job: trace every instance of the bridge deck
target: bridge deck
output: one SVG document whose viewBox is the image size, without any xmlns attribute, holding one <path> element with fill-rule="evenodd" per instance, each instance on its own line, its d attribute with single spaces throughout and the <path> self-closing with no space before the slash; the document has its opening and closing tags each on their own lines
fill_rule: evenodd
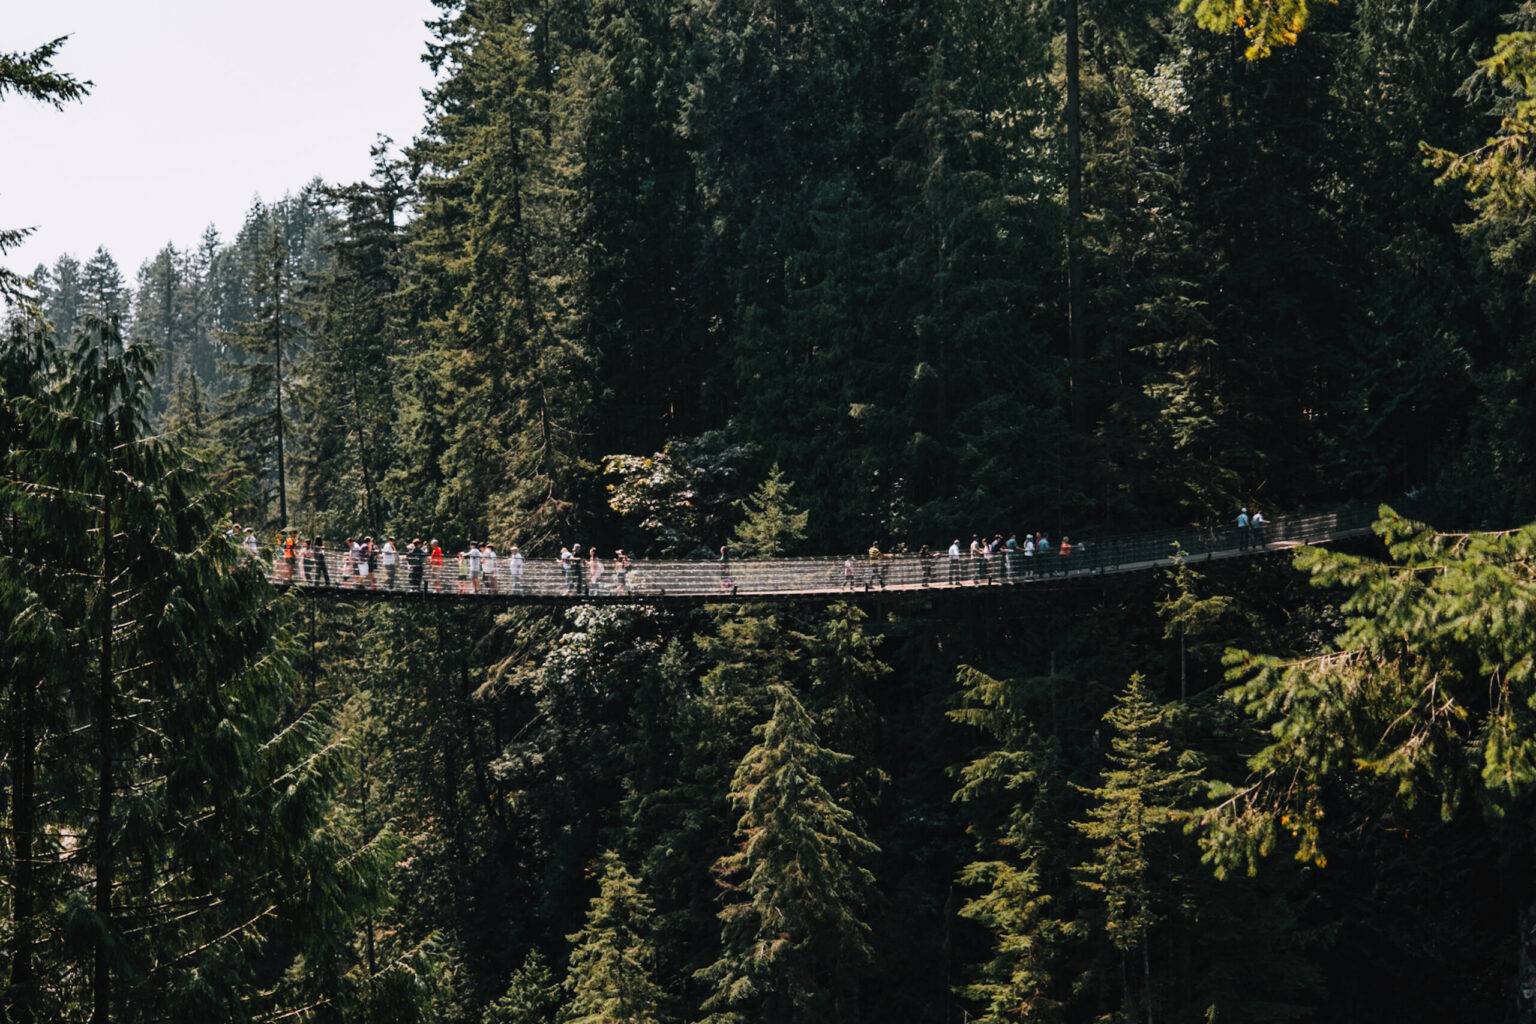
<svg viewBox="0 0 1536 1024">
<path fill-rule="evenodd" d="M 488 602 L 502 605 L 531 604 L 642 603 L 859 599 L 886 594 L 938 594 L 1033 585 L 1093 576 L 1144 571 L 1172 565 L 1178 552 L 1191 562 L 1254 556 L 1368 534 L 1376 514 L 1372 505 L 1276 518 L 1257 533 L 1238 529 L 1182 530 L 1091 540 L 1064 557 L 1055 550 L 1029 558 L 1020 553 L 954 561 L 943 553 L 927 558 L 904 554 L 873 559 L 801 558 L 760 561 L 637 560 L 622 577 L 608 559 L 594 579 L 583 565 L 566 571 L 556 559 L 529 559 L 519 564 L 501 554 L 491 571 L 472 576 L 467 560 L 449 559 L 443 566 L 414 566 L 402 556 L 394 568 L 376 565 L 365 574 L 343 553 L 328 553 L 327 559 L 274 559 L 268 578 L 280 588 L 341 600 Z"/>
</svg>

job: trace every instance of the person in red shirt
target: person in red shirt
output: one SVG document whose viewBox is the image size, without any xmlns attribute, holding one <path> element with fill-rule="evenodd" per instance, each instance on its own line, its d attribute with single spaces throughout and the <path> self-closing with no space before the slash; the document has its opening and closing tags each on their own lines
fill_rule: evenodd
<svg viewBox="0 0 1536 1024">
<path fill-rule="evenodd" d="M 441 591 L 442 587 L 442 573 L 444 562 L 444 553 L 437 539 L 432 539 L 430 543 L 429 566 L 429 576 L 433 578 L 436 590 Z"/>
</svg>

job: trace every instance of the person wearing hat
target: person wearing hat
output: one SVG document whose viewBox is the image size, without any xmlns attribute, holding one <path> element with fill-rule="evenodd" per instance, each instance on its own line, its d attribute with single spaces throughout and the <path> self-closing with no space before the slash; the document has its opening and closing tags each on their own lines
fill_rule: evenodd
<svg viewBox="0 0 1536 1024">
<path fill-rule="evenodd" d="M 497 593 L 497 579 L 498 557 L 492 542 L 488 540 L 481 545 L 482 569 L 486 592 Z"/>
<path fill-rule="evenodd" d="M 242 544 L 247 553 L 254 557 L 260 558 L 260 552 L 259 543 L 257 539 L 253 528 L 247 527 L 244 531 L 244 536 Z"/>
</svg>

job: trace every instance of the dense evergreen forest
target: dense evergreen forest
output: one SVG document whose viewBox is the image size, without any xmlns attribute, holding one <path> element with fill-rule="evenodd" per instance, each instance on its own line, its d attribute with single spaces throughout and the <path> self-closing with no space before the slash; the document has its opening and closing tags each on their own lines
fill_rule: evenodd
<svg viewBox="0 0 1536 1024">
<path fill-rule="evenodd" d="M 418 139 L 379 142 L 367 181 L 319 182 L 253 207 L 236 233 L 173 241 L 129 279 L 106 250 L 1 277 L 0 448 L 0 989 L 6 1021 L 676 1024 L 1536 1021 L 1536 525 L 1536 428 L 1536 2 L 1462 0 L 439 0 L 423 46 L 435 79 Z M 1001 530 L 1113 534 L 1354 500 L 1382 502 L 1379 537 L 1338 548 L 971 596 L 827 604 L 530 607 L 330 604 L 276 593 L 225 537 L 231 522 L 322 537 L 489 539 L 547 558 L 572 541 L 660 556 L 890 551 Z M 89 84 L 53 70 L 58 43 L 0 54 L 0 101 L 88 104 Z"/>
</svg>

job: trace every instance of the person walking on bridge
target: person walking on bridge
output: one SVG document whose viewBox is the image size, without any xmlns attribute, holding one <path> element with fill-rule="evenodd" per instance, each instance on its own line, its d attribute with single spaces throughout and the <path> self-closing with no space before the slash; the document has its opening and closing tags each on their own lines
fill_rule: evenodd
<svg viewBox="0 0 1536 1024">
<path fill-rule="evenodd" d="M 621 595 L 628 595 L 628 576 L 631 565 L 631 558 L 621 549 L 617 549 L 614 560 L 614 565 L 616 576 L 616 592 Z"/>
<path fill-rule="evenodd" d="M 1265 546 L 1264 532 L 1264 528 L 1267 522 L 1263 516 L 1261 511 L 1255 509 L 1250 520 L 1250 528 L 1252 535 L 1254 545 L 1260 547 Z"/>
<path fill-rule="evenodd" d="M 313 549 L 314 572 L 313 581 L 317 586 L 322 585 L 326 587 L 332 587 L 332 581 L 329 573 L 327 560 L 323 538 L 316 537 L 314 542 Z"/>
<path fill-rule="evenodd" d="M 469 591 L 476 594 L 481 590 L 482 568 L 482 553 L 476 542 L 470 541 L 465 552 L 461 556 L 467 563 L 469 578 Z"/>
<path fill-rule="evenodd" d="M 525 563 L 524 557 L 516 544 L 512 544 L 509 553 L 509 575 L 512 594 L 520 594 Z"/>
<path fill-rule="evenodd" d="M 385 583 L 386 589 L 392 591 L 396 590 L 398 552 L 393 537 L 387 537 L 382 549 L 382 562 L 386 579 Z"/>
<path fill-rule="evenodd" d="M 482 567 L 486 591 L 493 594 L 497 592 L 497 576 L 498 558 L 492 542 L 486 541 L 482 546 Z"/>
<path fill-rule="evenodd" d="M 430 572 L 434 579 L 436 591 L 441 592 L 443 587 L 444 553 L 437 539 L 431 539 L 430 544 L 430 551 L 428 561 Z"/>
<path fill-rule="evenodd" d="M 587 571 L 589 590 L 589 595 L 600 594 L 601 577 L 605 569 L 596 548 L 592 547 L 589 552 Z"/>
<path fill-rule="evenodd" d="M 948 585 L 957 587 L 961 581 L 961 556 L 960 540 L 955 538 L 948 550 Z"/>
<path fill-rule="evenodd" d="M 408 569 L 408 581 L 409 589 L 413 592 L 419 592 L 424 590 L 424 573 L 426 554 L 425 546 L 420 538 L 413 538 L 408 545 L 405 555 Z"/>
<path fill-rule="evenodd" d="M 583 552 L 583 546 L 579 543 L 573 543 L 571 550 L 571 561 L 576 591 L 577 596 L 588 596 L 588 582 L 587 569 Z"/>
<path fill-rule="evenodd" d="M 877 583 L 881 590 L 885 589 L 885 568 L 883 560 L 883 556 L 877 543 L 872 543 L 868 550 L 868 556 L 870 571 L 869 577 L 865 590 L 869 590 Z"/>
<path fill-rule="evenodd" d="M 1236 519 L 1236 525 L 1238 532 L 1239 550 L 1247 550 L 1251 544 L 1250 520 L 1247 508 L 1242 507 Z"/>
</svg>

